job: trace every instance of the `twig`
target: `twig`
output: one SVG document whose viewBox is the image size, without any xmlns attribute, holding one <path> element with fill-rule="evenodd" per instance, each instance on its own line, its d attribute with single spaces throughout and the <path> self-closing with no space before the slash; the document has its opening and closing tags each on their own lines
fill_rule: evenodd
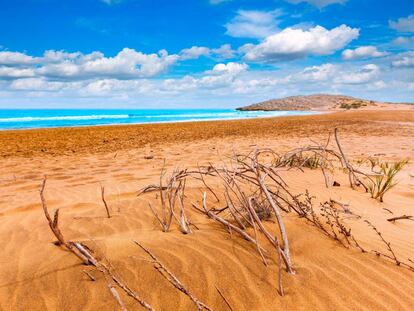
<svg viewBox="0 0 414 311">
<path fill-rule="evenodd" d="M 91 281 L 96 281 L 96 278 L 89 272 L 85 270 L 82 270 L 89 278 Z"/>
<path fill-rule="evenodd" d="M 233 309 L 228 301 L 220 290 L 216 285 L 215 287 L 216 289 L 222 298 L 223 300 L 231 311 L 234 311 L 234 309 Z"/>
<path fill-rule="evenodd" d="M 344 152 L 343 151 L 339 141 L 338 133 L 338 129 L 336 127 L 334 131 L 335 137 L 335 139 L 339 150 L 345 165 L 348 170 L 348 175 L 351 188 L 354 189 L 353 174 L 353 169 L 351 165 L 350 165 Z"/>
<path fill-rule="evenodd" d="M 400 216 L 387 219 L 387 221 L 391 222 L 395 222 L 396 220 L 400 220 L 404 219 L 413 220 L 413 216 L 407 215 L 404 215 Z"/>
<path fill-rule="evenodd" d="M 101 184 L 101 198 L 103 202 L 104 206 L 106 210 L 107 216 L 108 218 L 112 218 L 111 217 L 108 205 L 105 199 L 105 189 Z"/>
<path fill-rule="evenodd" d="M 346 213 L 352 213 L 349 208 L 349 204 L 342 203 L 333 199 L 330 199 L 330 201 L 331 203 L 339 205 L 343 210 Z"/>
<path fill-rule="evenodd" d="M 44 213 L 47 220 L 50 228 L 53 233 L 58 240 L 59 244 L 57 245 L 62 245 L 68 250 L 80 258 L 85 265 L 92 265 L 107 278 L 109 278 L 119 286 L 124 292 L 135 300 L 143 306 L 147 310 L 154 311 L 151 305 L 146 302 L 134 291 L 118 277 L 114 275 L 106 265 L 96 259 L 87 248 L 83 244 L 79 242 L 75 242 L 67 241 L 64 239 L 63 235 L 58 226 L 59 209 L 56 210 L 53 221 L 48 211 L 47 203 L 44 194 L 47 179 L 45 175 L 40 192 L 40 196 Z M 114 294 L 113 290 L 111 290 L 111 294 L 116 298 Z M 111 285 L 112 284 L 108 284 L 109 289 Z"/>
<path fill-rule="evenodd" d="M 392 257 L 385 254 L 381 254 L 381 253 L 377 251 L 373 251 L 379 256 L 380 255 L 382 255 L 391 259 L 395 261 L 396 265 L 401 265 L 401 263 L 397 258 L 392 248 L 391 247 L 391 243 L 386 241 L 382 235 L 382 233 L 378 231 L 378 230 L 370 221 L 366 220 L 365 221 L 377 234 L 381 239 L 385 245 L 386 245 L 389 252 L 391 253 Z"/>
<path fill-rule="evenodd" d="M 212 311 L 212 309 L 202 302 L 189 291 L 173 273 L 169 271 L 151 251 L 138 242 L 138 241 L 134 240 L 133 242 L 137 245 L 143 250 L 153 259 L 156 264 L 154 267 L 175 287 L 179 290 L 185 294 L 193 301 L 199 311 L 204 309 L 210 311 Z"/>
<path fill-rule="evenodd" d="M 127 311 L 126 307 L 119 294 L 115 287 L 113 286 L 112 281 L 107 278 L 107 285 L 112 295 L 118 303 L 119 304 L 122 311 Z"/>
</svg>

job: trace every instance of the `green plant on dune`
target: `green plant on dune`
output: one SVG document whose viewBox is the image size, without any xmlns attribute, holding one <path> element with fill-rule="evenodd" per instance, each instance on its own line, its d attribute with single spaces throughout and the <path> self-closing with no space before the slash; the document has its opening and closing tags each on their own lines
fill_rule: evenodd
<svg viewBox="0 0 414 311">
<path fill-rule="evenodd" d="M 381 200 L 379 201 L 383 203 L 383 198 L 385 194 L 397 184 L 397 182 L 395 179 L 396 176 L 408 162 L 408 160 L 404 160 L 394 163 L 385 162 L 381 163 L 376 159 L 368 159 L 371 163 L 372 169 L 377 175 L 372 179 L 370 179 L 370 183 L 368 185 L 368 190 L 370 193 L 372 198 Z"/>
</svg>

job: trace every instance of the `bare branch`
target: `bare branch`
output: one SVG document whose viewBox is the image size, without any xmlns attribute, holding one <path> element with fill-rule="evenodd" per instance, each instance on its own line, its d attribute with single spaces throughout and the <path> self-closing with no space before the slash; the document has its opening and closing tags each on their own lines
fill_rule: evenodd
<svg viewBox="0 0 414 311">
<path fill-rule="evenodd" d="M 134 240 L 134 243 L 140 247 L 143 250 L 154 260 L 155 264 L 154 266 L 172 285 L 185 294 L 193 301 L 199 311 L 205 309 L 205 310 L 212 311 L 212 309 L 202 302 L 188 290 L 178 278 L 162 263 L 160 261 L 150 250 L 146 248 L 141 244 L 138 241 Z"/>
</svg>

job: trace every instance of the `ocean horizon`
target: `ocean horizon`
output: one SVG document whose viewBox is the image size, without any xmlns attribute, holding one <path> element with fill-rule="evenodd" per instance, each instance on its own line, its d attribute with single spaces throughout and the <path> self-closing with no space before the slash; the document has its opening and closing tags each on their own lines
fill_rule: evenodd
<svg viewBox="0 0 414 311">
<path fill-rule="evenodd" d="M 315 114 L 315 111 L 238 111 L 234 109 L 24 109 L 4 109 L 0 111 L 0 130 L 25 129 L 47 128 L 68 127 L 88 126 L 111 125 L 142 124 L 200 121 L 246 119 L 253 118 L 274 117 Z"/>
</svg>

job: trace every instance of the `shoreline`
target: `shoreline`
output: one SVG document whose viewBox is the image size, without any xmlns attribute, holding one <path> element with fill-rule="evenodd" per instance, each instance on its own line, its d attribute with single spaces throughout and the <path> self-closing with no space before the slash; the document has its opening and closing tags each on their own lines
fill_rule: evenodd
<svg viewBox="0 0 414 311">
<path fill-rule="evenodd" d="M 266 118 L 257 118 L 236 120 L 164 123 L 155 124 L 123 125 L 53 128 L 10 130 L 0 131 L 0 158 L 19 156 L 20 157 L 67 155 L 80 153 L 87 154 L 113 152 L 163 144 L 172 144 L 180 142 L 189 142 L 208 139 L 218 140 L 228 137 L 256 137 L 263 138 L 314 137 L 332 131 L 334 127 L 340 127 L 342 132 L 357 134 L 363 136 L 402 135 L 401 127 L 404 127 L 404 122 L 414 122 L 414 110 L 382 111 L 367 110 L 365 111 L 351 111 L 301 116 L 286 116 Z"/>
<path fill-rule="evenodd" d="M 254 119 L 273 118 L 277 118 L 295 116 L 304 116 L 321 114 L 328 113 L 333 113 L 337 111 L 300 111 L 290 110 L 288 111 L 273 111 L 276 112 L 288 112 L 286 113 L 295 112 L 299 112 L 298 114 L 273 116 L 263 116 L 245 117 L 225 119 L 221 118 L 194 119 L 184 120 L 179 120 L 157 121 L 153 122 L 121 123 L 94 124 L 81 125 L 66 126 L 47 126 L 43 127 L 23 128 L 0 128 L 0 132 L 7 131 L 35 130 L 49 129 L 72 128 L 98 127 L 115 126 L 129 126 L 140 125 L 173 124 L 178 123 L 197 122 L 224 121 L 230 121 L 247 120 Z M 271 112 L 269 111 L 261 111 L 264 112 Z"/>
</svg>

